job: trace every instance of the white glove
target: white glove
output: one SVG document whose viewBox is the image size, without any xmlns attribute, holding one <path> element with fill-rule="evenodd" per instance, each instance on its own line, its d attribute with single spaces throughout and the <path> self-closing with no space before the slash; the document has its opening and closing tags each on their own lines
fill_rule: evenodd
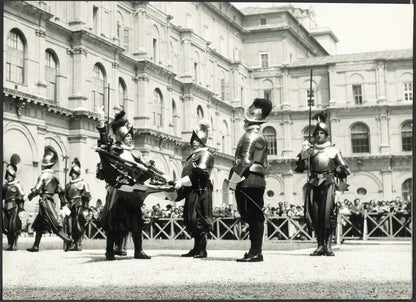
<svg viewBox="0 0 416 302">
<path fill-rule="evenodd" d="M 188 186 L 188 187 L 192 186 L 192 183 L 189 177 L 190 176 L 186 176 L 184 177 L 179 180 L 175 182 L 175 189 L 177 190 L 181 188 L 183 186 Z"/>
<path fill-rule="evenodd" d="M 233 172 L 232 176 L 229 182 L 229 189 L 231 190 L 235 190 L 237 184 L 245 180 L 245 177 L 240 177 L 237 173 Z"/>
<path fill-rule="evenodd" d="M 311 146 L 312 146 L 309 141 L 305 140 L 302 145 L 302 151 L 308 151 Z"/>
<path fill-rule="evenodd" d="M 61 211 L 62 211 L 64 217 L 65 216 L 69 216 L 71 214 L 71 210 L 66 206 L 64 206 Z"/>
</svg>

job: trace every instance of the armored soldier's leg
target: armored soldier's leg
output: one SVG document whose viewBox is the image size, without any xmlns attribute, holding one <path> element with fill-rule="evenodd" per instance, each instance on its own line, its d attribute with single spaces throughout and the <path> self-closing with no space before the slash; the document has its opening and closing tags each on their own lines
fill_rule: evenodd
<svg viewBox="0 0 416 302">
<path fill-rule="evenodd" d="M 27 250 L 27 251 L 32 252 L 38 252 L 39 250 L 39 246 L 41 239 L 42 235 L 42 231 L 38 231 L 40 230 L 36 231 L 35 240 L 35 241 L 32 247 L 28 249 Z"/>
<path fill-rule="evenodd" d="M 70 238 L 72 235 L 72 217 L 70 216 L 66 216 L 64 222 L 64 232 L 66 232 Z M 72 250 L 73 246 L 71 246 L 71 244 L 66 241 L 64 241 L 64 251 Z"/>
<path fill-rule="evenodd" d="M 14 238 L 12 250 L 15 251 L 17 251 L 18 247 L 18 237 L 17 234 Z"/>
<path fill-rule="evenodd" d="M 195 232 L 194 237 L 194 246 L 188 253 L 180 255 L 183 257 L 192 257 L 199 253 L 200 247 L 200 243 L 199 236 L 198 232 Z"/>
<path fill-rule="evenodd" d="M 264 224 L 262 221 L 258 221 L 252 224 L 255 226 L 255 233 L 254 244 L 252 247 L 252 254 L 255 255 L 261 255 L 262 251 L 262 246 L 264 230 Z"/>
<path fill-rule="evenodd" d="M 10 231 L 7 235 L 8 247 L 7 246 L 6 250 L 11 251 L 13 246 L 13 243 L 12 234 L 10 234 Z"/>
<path fill-rule="evenodd" d="M 126 236 L 123 236 L 122 245 L 122 256 L 126 256 L 127 254 L 127 242 L 129 237 L 129 233 L 128 232 L 124 235 Z"/>
<path fill-rule="evenodd" d="M 106 236 L 107 234 L 106 245 L 106 260 L 115 260 L 114 253 L 114 247 L 113 249 L 114 242 L 114 238 L 115 238 L 113 230 L 107 230 Z"/>
<path fill-rule="evenodd" d="M 203 232 L 198 235 L 198 250 L 196 254 L 195 253 L 194 258 L 206 258 L 207 256 L 207 252 L 206 248 L 207 244 L 207 234 L 204 232 Z"/>
<path fill-rule="evenodd" d="M 142 246 L 142 229 L 138 230 L 140 231 L 133 231 L 132 233 L 132 237 L 134 245 L 134 258 L 137 259 L 150 259 L 151 257 L 149 256 L 143 251 Z"/>
<path fill-rule="evenodd" d="M 64 232 L 63 232 L 61 228 L 57 233 L 56 231 L 56 235 L 61 238 L 65 242 L 70 245 L 73 244 L 73 240 Z"/>
<path fill-rule="evenodd" d="M 127 245 L 128 232 L 121 231 L 116 233 L 115 240 L 114 254 L 117 255 L 122 256 L 126 256 L 127 254 L 126 244 Z"/>
<path fill-rule="evenodd" d="M 333 229 L 334 230 L 333 228 L 325 228 L 325 255 L 328 256 L 333 256 L 335 255 L 332 249 Z"/>
<path fill-rule="evenodd" d="M 324 235 L 324 229 L 322 226 L 318 226 L 315 231 L 317 239 L 317 245 L 318 245 L 317 249 L 313 251 L 310 255 L 313 256 L 320 256 L 325 255 Z"/>
</svg>

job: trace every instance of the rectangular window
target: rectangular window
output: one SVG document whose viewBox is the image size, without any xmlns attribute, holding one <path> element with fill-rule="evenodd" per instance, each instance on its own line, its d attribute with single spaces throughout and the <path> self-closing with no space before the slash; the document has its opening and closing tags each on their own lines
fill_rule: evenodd
<svg viewBox="0 0 416 302">
<path fill-rule="evenodd" d="M 220 81 L 221 89 L 221 100 L 225 101 L 225 79 L 221 79 Z"/>
<path fill-rule="evenodd" d="M 266 25 L 266 18 L 260 18 L 260 25 Z"/>
<path fill-rule="evenodd" d="M 260 56 L 260 63 L 262 68 L 266 68 L 269 67 L 269 54 L 267 53 L 261 53 Z"/>
<path fill-rule="evenodd" d="M 271 93 L 272 93 L 271 89 L 266 89 L 268 90 L 264 90 L 264 99 L 272 101 L 271 100 Z"/>
<path fill-rule="evenodd" d="M 411 132 L 409 133 L 403 134 L 402 139 L 402 150 L 406 152 L 407 151 L 412 151 L 413 145 L 413 136 Z"/>
<path fill-rule="evenodd" d="M 157 63 L 157 39 L 155 38 L 153 38 L 153 62 L 156 63 Z"/>
<path fill-rule="evenodd" d="M 362 103 L 362 86 L 360 85 L 352 85 L 353 92 L 353 96 L 355 104 L 357 105 L 361 105 Z"/>
<path fill-rule="evenodd" d="M 413 99 L 412 82 L 406 82 L 404 83 L 403 84 L 403 98 L 405 101 L 409 101 L 413 100 Z"/>
<path fill-rule="evenodd" d="M 45 78 L 47 85 L 47 98 L 51 100 L 56 100 L 56 69 L 52 67 L 48 66 L 45 66 Z"/>
<path fill-rule="evenodd" d="M 94 6 L 93 7 L 93 31 L 96 35 L 98 32 L 98 7 Z"/>
<path fill-rule="evenodd" d="M 194 62 L 194 81 L 197 85 L 198 83 L 198 63 Z"/>
<path fill-rule="evenodd" d="M 306 102 L 309 107 L 309 105 L 311 106 L 315 106 L 315 94 L 313 89 L 311 90 L 308 89 L 306 93 Z M 310 103 L 312 104 L 309 104 Z"/>
<path fill-rule="evenodd" d="M 123 46 L 126 52 L 128 53 L 129 51 L 129 46 L 130 42 L 129 44 L 130 38 L 129 33 L 130 33 L 128 28 L 124 28 L 123 44 L 124 44 Z"/>
</svg>

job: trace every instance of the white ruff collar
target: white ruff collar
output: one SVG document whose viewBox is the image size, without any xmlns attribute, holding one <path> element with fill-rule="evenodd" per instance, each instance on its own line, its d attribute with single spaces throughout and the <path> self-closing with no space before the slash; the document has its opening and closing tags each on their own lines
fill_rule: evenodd
<svg viewBox="0 0 416 302">
<path fill-rule="evenodd" d="M 74 183 L 84 180 L 82 178 L 78 178 L 74 180 L 70 180 L 70 183 Z"/>
<path fill-rule="evenodd" d="M 332 144 L 328 141 L 327 142 L 320 144 L 315 143 L 314 146 L 314 148 L 319 149 L 323 149 L 328 147 Z"/>
</svg>

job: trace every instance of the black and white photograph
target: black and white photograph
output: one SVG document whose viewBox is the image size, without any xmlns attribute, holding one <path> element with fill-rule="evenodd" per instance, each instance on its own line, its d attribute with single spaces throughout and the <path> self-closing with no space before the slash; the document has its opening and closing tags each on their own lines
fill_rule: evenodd
<svg viewBox="0 0 416 302">
<path fill-rule="evenodd" d="M 2 186 L 2 300 L 386 300 L 414 300 L 413 226 L 413 164 L 413 50 L 414 6 L 411 0 L 387 3 L 96 1 L 36 1 L 4 0 L 3 5 Z"/>
</svg>

